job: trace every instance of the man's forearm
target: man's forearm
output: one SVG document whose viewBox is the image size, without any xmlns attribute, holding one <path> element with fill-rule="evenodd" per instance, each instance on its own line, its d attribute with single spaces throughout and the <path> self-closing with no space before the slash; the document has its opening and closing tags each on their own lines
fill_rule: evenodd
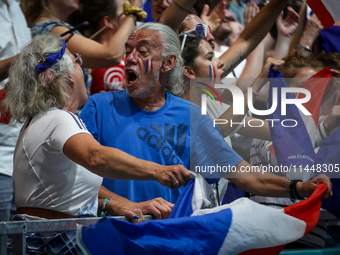
<svg viewBox="0 0 340 255">
<path fill-rule="evenodd" d="M 289 0 L 272 0 L 259 12 L 245 28 L 237 40 L 220 58 L 225 64 L 224 70 L 227 74 L 231 72 L 242 60 L 248 56 L 263 39 L 270 30 L 274 23 L 277 17 L 283 9 L 287 4 Z"/>
<path fill-rule="evenodd" d="M 160 23 L 164 24 L 170 27 L 177 33 L 178 26 L 179 26 L 187 15 L 191 13 L 191 10 L 197 0 L 174 0 L 165 11 L 164 11 L 159 20 L 159 24 Z"/>
</svg>

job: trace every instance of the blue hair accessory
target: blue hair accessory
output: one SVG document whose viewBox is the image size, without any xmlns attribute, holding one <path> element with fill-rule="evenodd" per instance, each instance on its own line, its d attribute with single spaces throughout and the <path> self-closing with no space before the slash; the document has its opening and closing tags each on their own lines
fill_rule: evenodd
<svg viewBox="0 0 340 255">
<path fill-rule="evenodd" d="M 38 73 L 42 72 L 46 70 L 52 66 L 60 60 L 63 56 L 65 52 L 67 45 L 65 41 L 61 39 L 61 43 L 62 49 L 59 51 L 55 53 L 53 53 L 49 55 L 45 58 L 41 58 L 39 61 L 39 63 L 35 68 Z"/>
</svg>

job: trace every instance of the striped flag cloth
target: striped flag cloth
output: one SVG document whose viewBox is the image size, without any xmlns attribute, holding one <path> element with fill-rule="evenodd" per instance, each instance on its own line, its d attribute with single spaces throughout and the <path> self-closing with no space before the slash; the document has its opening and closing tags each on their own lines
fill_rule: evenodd
<svg viewBox="0 0 340 255">
<path fill-rule="evenodd" d="M 272 88 L 278 88 L 278 98 L 279 100 L 277 108 L 269 117 L 269 119 L 277 119 L 281 121 L 286 120 L 294 120 L 296 125 L 293 127 L 287 127 L 278 123 L 270 126 L 270 130 L 273 144 L 270 148 L 271 152 L 276 158 L 279 165 L 286 166 L 290 171 L 286 173 L 287 177 L 291 179 L 302 179 L 307 180 L 312 176 L 313 172 L 306 170 L 315 164 L 315 154 L 314 150 L 320 109 L 324 95 L 328 92 L 328 84 L 331 77 L 331 70 L 327 67 L 319 72 L 306 81 L 301 87 L 310 91 L 311 95 L 310 100 L 302 105 L 312 114 L 310 115 L 305 115 L 297 108 L 295 104 L 287 104 L 286 115 L 281 115 L 281 89 L 287 87 L 287 85 L 281 74 L 278 72 L 271 70 L 270 75 L 271 80 L 269 94 L 269 105 L 272 105 Z M 293 99 L 291 94 L 287 92 L 286 99 Z M 299 94 L 298 98 L 304 98 L 305 94 Z"/>
<path fill-rule="evenodd" d="M 307 3 L 320 20 L 323 26 L 327 29 L 340 19 L 340 5 L 338 0 L 307 0 Z"/>
<path fill-rule="evenodd" d="M 331 77 L 330 69 L 326 68 L 309 79 L 301 87 L 307 89 L 311 92 L 311 99 L 304 105 L 308 111 L 313 115 L 309 116 L 302 116 L 295 105 L 290 105 L 286 116 L 282 116 L 279 109 L 280 101 L 278 104 L 278 109 L 268 118 L 273 119 L 295 119 L 299 124 L 293 128 L 282 127 L 281 125 L 275 125 L 270 128 L 273 143 L 272 152 L 276 157 L 279 164 L 286 166 L 295 165 L 303 168 L 307 167 L 313 171 L 302 171 L 300 168 L 296 173 L 292 172 L 287 173 L 287 177 L 293 179 L 306 179 L 312 175 L 325 174 L 330 177 L 333 185 L 333 195 L 329 201 L 322 201 L 322 206 L 340 219 L 340 207 L 338 206 L 340 199 L 340 162 L 339 158 L 340 144 L 340 128 L 321 142 L 316 153 L 315 151 L 315 142 L 316 130 L 318 125 L 319 113 L 323 97 L 328 91 L 329 87 L 327 87 Z M 271 83 L 271 87 L 277 87 L 279 88 L 287 86 L 281 74 L 272 70 L 269 77 L 274 78 Z M 304 97 L 304 95 L 300 95 L 299 98 Z"/>
<path fill-rule="evenodd" d="M 311 197 L 303 201 L 282 209 L 276 209 L 264 206 L 245 198 L 238 199 L 230 204 L 210 209 L 201 209 L 202 204 L 206 185 L 202 185 L 203 178 L 194 178 L 187 185 L 177 202 L 169 219 L 148 221 L 143 223 L 135 224 L 110 218 L 104 218 L 94 225 L 87 227 L 77 226 L 77 242 L 85 254 L 133 254 L 146 255 L 157 254 L 168 255 L 207 254 L 211 255 L 226 254 L 279 254 L 285 244 L 297 240 L 314 228 L 317 223 L 320 214 L 321 196 L 327 189 L 327 185 L 319 185 Z"/>
</svg>

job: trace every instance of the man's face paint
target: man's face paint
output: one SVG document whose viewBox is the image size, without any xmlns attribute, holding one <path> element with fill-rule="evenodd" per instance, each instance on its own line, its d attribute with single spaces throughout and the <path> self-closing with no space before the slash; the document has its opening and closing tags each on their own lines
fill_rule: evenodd
<svg viewBox="0 0 340 255">
<path fill-rule="evenodd" d="M 147 73 L 152 71 L 153 69 L 153 60 L 154 59 L 150 58 L 146 60 L 146 64 L 145 73 L 146 75 Z"/>
</svg>

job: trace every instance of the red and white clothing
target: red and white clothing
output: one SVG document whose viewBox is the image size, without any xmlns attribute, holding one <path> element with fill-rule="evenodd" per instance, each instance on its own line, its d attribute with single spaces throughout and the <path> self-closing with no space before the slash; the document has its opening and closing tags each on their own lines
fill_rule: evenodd
<svg viewBox="0 0 340 255">
<path fill-rule="evenodd" d="M 102 92 L 106 91 L 117 90 L 122 90 L 123 88 L 123 83 L 125 78 L 124 67 L 125 56 L 118 65 L 107 68 L 99 69 L 93 69 L 91 73 L 92 77 L 92 84 L 90 88 L 91 95 Z"/>
</svg>

